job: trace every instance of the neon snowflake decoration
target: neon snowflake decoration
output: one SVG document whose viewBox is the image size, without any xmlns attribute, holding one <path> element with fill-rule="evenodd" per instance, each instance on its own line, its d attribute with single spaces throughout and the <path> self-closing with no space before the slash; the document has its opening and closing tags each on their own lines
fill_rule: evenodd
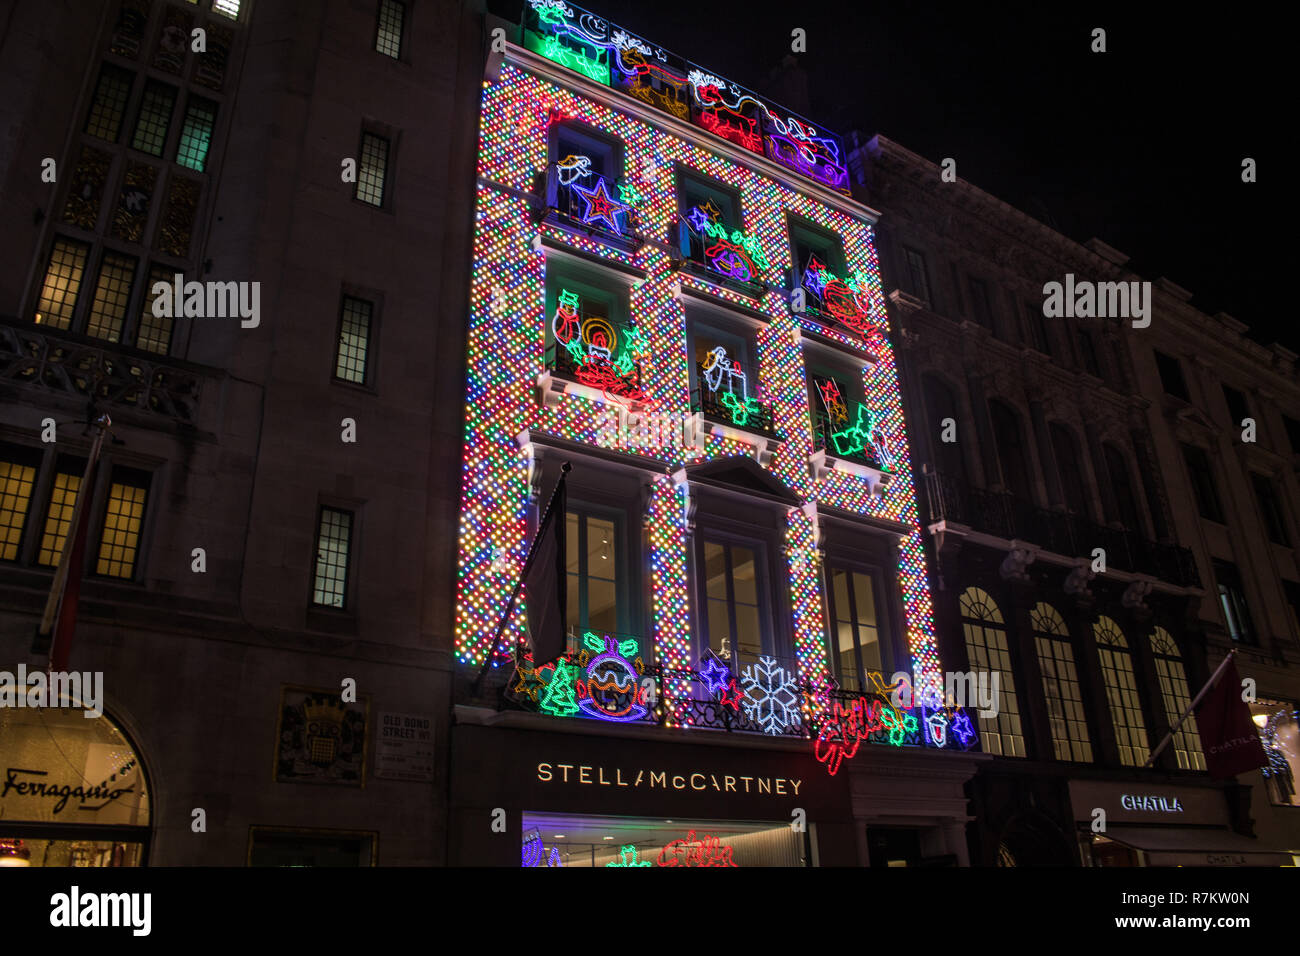
<svg viewBox="0 0 1300 956">
<path fill-rule="evenodd" d="M 776 663 L 774 658 L 764 656 L 759 658 L 758 662 L 745 668 L 741 674 L 741 684 L 745 694 L 743 705 L 745 716 L 758 725 L 769 735 L 776 735 L 798 722 L 800 715 L 795 677 Z"/>
</svg>

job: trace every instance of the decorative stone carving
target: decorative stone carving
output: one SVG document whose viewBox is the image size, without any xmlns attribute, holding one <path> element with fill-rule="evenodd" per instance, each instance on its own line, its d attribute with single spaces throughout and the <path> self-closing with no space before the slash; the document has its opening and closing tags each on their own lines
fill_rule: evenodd
<svg viewBox="0 0 1300 956">
<path fill-rule="evenodd" d="M 1036 556 L 1033 550 L 1023 547 L 1013 547 L 1006 555 L 999 569 L 1001 576 L 1004 580 L 1026 582 L 1030 580 L 1027 570 L 1028 566 L 1035 562 Z"/>
</svg>

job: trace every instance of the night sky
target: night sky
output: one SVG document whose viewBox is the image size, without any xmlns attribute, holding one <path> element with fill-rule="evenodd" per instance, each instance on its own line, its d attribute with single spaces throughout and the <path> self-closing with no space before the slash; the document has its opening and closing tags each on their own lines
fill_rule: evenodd
<svg viewBox="0 0 1300 956">
<path fill-rule="evenodd" d="M 1295 204 L 1287 163 L 1294 151 L 1295 80 L 1283 72 L 1296 56 L 1280 20 L 1248 5 L 1229 5 L 1224 14 L 1187 5 L 1167 15 L 1119 4 L 905 4 L 629 3 L 622 0 L 590 0 L 581 6 L 756 92 L 769 93 L 772 72 L 790 50 L 791 30 L 801 26 L 807 33 L 807 53 L 798 58 L 809 79 L 810 118 L 845 136 L 856 128 L 865 139 L 879 132 L 931 161 L 954 156 L 959 176 L 1082 243 L 1094 235 L 1131 257 L 1130 267 L 1147 280 L 1165 276 L 1193 293 L 1193 304 L 1209 314 L 1224 310 L 1251 327 L 1251 337 L 1300 350 L 1300 331 L 1277 290 L 1294 268 L 1282 256 L 1295 242 L 1283 233 Z M 490 10 L 517 22 L 522 0 L 488 0 Z M 1106 28 L 1108 53 L 1090 53 L 1092 28 Z M 1255 158 L 1259 182 L 1241 183 L 1241 160 Z"/>
</svg>

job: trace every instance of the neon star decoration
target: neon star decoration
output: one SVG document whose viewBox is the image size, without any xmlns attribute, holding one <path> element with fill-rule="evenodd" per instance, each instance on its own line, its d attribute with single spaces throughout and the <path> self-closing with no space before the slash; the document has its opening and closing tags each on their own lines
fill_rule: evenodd
<svg viewBox="0 0 1300 956">
<path fill-rule="evenodd" d="M 712 695 L 716 695 L 724 690 L 731 677 L 729 668 L 711 653 L 707 653 L 702 658 L 696 674 L 707 692 Z"/>
<path fill-rule="evenodd" d="M 619 217 L 626 216 L 633 207 L 616 199 L 609 195 L 605 179 L 597 178 L 595 188 L 588 189 L 574 183 L 571 188 L 573 192 L 583 199 L 586 204 L 586 210 L 582 217 L 582 221 L 587 224 L 597 224 L 602 220 L 611 231 L 623 235 L 625 228 Z"/>
</svg>

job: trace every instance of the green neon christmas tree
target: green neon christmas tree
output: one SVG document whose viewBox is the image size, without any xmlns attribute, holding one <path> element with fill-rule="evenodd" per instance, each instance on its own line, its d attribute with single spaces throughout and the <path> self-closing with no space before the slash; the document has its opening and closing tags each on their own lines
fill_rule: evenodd
<svg viewBox="0 0 1300 956">
<path fill-rule="evenodd" d="M 576 699 L 574 682 L 577 674 L 577 668 L 561 658 L 556 664 L 553 676 L 539 704 L 539 709 L 555 716 L 572 716 L 578 712 L 579 706 Z"/>
</svg>

